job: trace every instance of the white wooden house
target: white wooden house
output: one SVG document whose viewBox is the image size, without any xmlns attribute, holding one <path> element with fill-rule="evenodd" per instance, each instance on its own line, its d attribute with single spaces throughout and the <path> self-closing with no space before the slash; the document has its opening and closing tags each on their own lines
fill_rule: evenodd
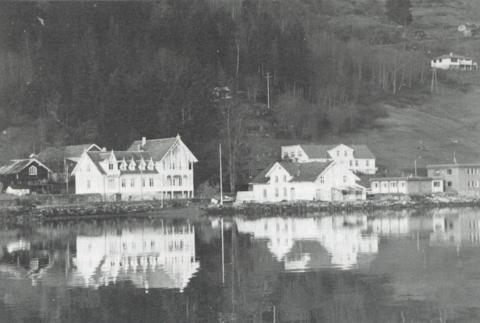
<svg viewBox="0 0 480 323">
<path fill-rule="evenodd" d="M 179 136 L 172 138 L 149 140 L 143 139 L 138 146 L 134 141 L 128 151 L 91 151 L 83 153 L 73 172 L 76 178 L 75 184 L 76 194 L 101 194 L 107 199 L 120 199 L 124 200 L 192 198 L 194 194 L 193 173 L 193 164 L 198 161 Z"/>
<path fill-rule="evenodd" d="M 327 201 L 341 201 L 362 200 L 366 198 L 365 188 L 355 183 L 360 180 L 353 172 L 343 165 L 334 161 L 322 162 L 311 162 L 301 163 L 295 162 L 283 161 L 274 163 L 258 174 L 250 184 L 250 188 L 248 192 L 240 192 L 237 195 L 237 202 L 252 202 L 267 203 L 285 201 L 316 200 Z"/>
<path fill-rule="evenodd" d="M 449 70 L 477 70 L 478 66 L 477 62 L 474 62 L 472 58 L 467 57 L 451 53 L 448 55 L 443 55 L 431 60 L 431 67 L 436 69 Z"/>
<path fill-rule="evenodd" d="M 327 162 L 333 160 L 348 167 L 352 171 L 364 174 L 375 174 L 376 170 L 375 157 L 366 145 L 351 145 L 349 146 L 344 144 L 334 145 L 326 145 L 298 144 L 300 145 L 281 146 L 281 155 L 283 160 L 290 160 L 302 163 L 305 162 Z"/>
</svg>

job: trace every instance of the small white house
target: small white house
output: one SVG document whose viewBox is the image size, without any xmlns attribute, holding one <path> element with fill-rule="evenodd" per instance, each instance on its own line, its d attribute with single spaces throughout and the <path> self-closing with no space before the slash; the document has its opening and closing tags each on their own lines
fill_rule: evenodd
<svg viewBox="0 0 480 323">
<path fill-rule="evenodd" d="M 237 202 L 254 202 L 265 203 L 285 201 L 317 200 L 326 201 L 341 201 L 364 200 L 366 197 L 365 188 L 355 183 L 360 180 L 354 173 L 343 165 L 334 161 L 322 162 L 309 162 L 301 163 L 295 162 L 283 161 L 274 163 L 258 174 L 250 184 L 250 188 L 248 192 L 240 192 L 237 196 Z"/>
<path fill-rule="evenodd" d="M 376 170 L 375 157 L 366 145 L 351 145 L 349 146 L 344 144 L 334 145 L 300 145 L 281 146 L 281 155 L 283 160 L 290 160 L 301 163 L 306 162 L 322 162 L 335 161 L 346 166 L 348 168 L 354 172 L 365 174 L 375 174 Z"/>
<path fill-rule="evenodd" d="M 173 138 L 159 139 L 147 141 L 144 137 L 138 146 L 134 143 L 129 151 L 87 151 L 83 153 L 72 173 L 75 177 L 76 194 L 101 194 L 107 199 L 120 199 L 124 200 L 192 198 L 194 194 L 193 175 L 193 164 L 198 161 L 178 136 Z"/>
<path fill-rule="evenodd" d="M 451 53 L 448 55 L 443 55 L 431 60 L 431 67 L 436 69 L 449 70 L 477 70 L 478 66 L 477 62 L 474 62 L 472 58 L 467 57 Z"/>
</svg>

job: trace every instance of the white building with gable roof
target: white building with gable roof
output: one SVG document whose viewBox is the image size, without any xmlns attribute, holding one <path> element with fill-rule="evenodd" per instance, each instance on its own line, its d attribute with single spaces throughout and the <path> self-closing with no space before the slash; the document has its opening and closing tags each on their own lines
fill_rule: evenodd
<svg viewBox="0 0 480 323">
<path fill-rule="evenodd" d="M 344 165 L 354 172 L 365 174 L 376 174 L 376 168 L 375 157 L 366 145 L 347 145 L 343 144 L 335 145 L 324 145 L 302 144 L 296 144 L 298 145 L 281 146 L 281 153 L 282 159 L 289 159 L 300 163 L 311 162 L 322 162 L 335 161 Z"/>
<path fill-rule="evenodd" d="M 107 199 L 118 199 L 127 200 L 152 199 L 193 198 L 194 193 L 193 174 L 193 164 L 198 161 L 179 136 L 172 138 L 150 140 L 142 139 L 137 146 L 135 141 L 127 151 L 84 151 L 72 173 L 76 178 L 75 182 L 76 194 L 102 194 Z"/>
</svg>

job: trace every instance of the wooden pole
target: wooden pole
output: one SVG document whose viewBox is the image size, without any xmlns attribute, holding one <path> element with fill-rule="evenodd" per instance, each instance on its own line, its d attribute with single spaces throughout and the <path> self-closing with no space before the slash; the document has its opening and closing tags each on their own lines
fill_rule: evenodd
<svg viewBox="0 0 480 323">
<path fill-rule="evenodd" d="M 220 188 L 220 205 L 223 205 L 223 183 L 222 166 L 222 151 L 221 142 L 219 145 L 219 170 L 220 184 L 219 182 Z"/>
</svg>

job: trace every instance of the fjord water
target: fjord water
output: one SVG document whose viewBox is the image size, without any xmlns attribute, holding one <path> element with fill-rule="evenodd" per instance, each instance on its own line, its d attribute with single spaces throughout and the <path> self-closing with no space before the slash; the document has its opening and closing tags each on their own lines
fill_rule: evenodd
<svg viewBox="0 0 480 323">
<path fill-rule="evenodd" d="M 473 209 L 443 209 L 445 210 L 388 212 L 373 214 L 349 214 L 330 216 L 247 218 L 209 218 L 193 221 L 156 219 L 152 220 L 82 221 L 43 224 L 39 226 L 3 227 L 0 231 L 0 322 L 286 322 L 480 322 L 480 211 Z"/>
</svg>

